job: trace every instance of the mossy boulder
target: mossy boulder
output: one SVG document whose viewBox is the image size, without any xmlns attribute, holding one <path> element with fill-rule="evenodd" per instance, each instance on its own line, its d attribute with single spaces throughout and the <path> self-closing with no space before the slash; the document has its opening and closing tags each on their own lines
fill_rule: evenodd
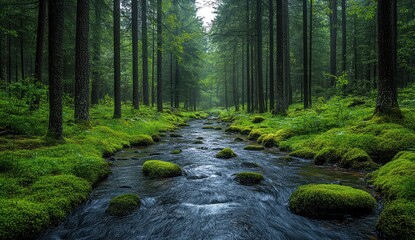
<svg viewBox="0 0 415 240">
<path fill-rule="evenodd" d="M 262 143 L 265 147 L 279 147 L 280 142 L 285 140 L 293 136 L 294 134 L 292 130 L 288 129 L 281 129 L 276 132 L 265 136 L 264 137 Z"/>
<path fill-rule="evenodd" d="M 240 132 L 242 135 L 249 135 L 252 129 L 252 127 L 244 127 L 246 128 L 242 128 Z"/>
<path fill-rule="evenodd" d="M 370 157 L 365 151 L 359 148 L 353 148 L 349 150 L 343 155 L 343 156 L 341 161 L 338 164 L 340 167 L 345 168 L 361 169 L 368 170 L 375 169 L 377 166 Z"/>
<path fill-rule="evenodd" d="M 225 132 L 238 133 L 240 133 L 242 129 L 238 126 L 231 126 L 225 130 Z"/>
<path fill-rule="evenodd" d="M 306 147 L 298 150 L 294 151 L 288 154 L 290 155 L 288 156 L 295 157 L 306 159 L 314 159 L 314 158 L 316 154 L 312 149 Z"/>
<path fill-rule="evenodd" d="M 381 213 L 377 223 L 376 228 L 385 239 L 404 239 L 411 240 L 415 239 L 415 202 L 412 202 L 403 200 L 399 200 L 387 204 Z"/>
<path fill-rule="evenodd" d="M 326 163 L 335 163 L 339 162 L 342 158 L 342 150 L 337 149 L 333 147 L 327 147 L 318 152 L 314 158 L 314 163 L 317 165 L 322 165 Z"/>
<path fill-rule="evenodd" d="M 158 160 L 148 160 L 143 164 L 142 169 L 144 175 L 153 178 L 164 178 L 180 176 L 182 175 L 182 171 L 180 167 L 176 164 L 169 162 L 162 161 Z"/>
<path fill-rule="evenodd" d="M 262 174 L 254 172 L 240 172 L 235 175 L 235 180 L 242 184 L 246 184 L 248 185 L 255 184 L 259 184 L 264 178 Z"/>
<path fill-rule="evenodd" d="M 140 197 L 135 194 L 124 194 L 111 199 L 111 200 L 108 207 L 106 211 L 111 215 L 114 216 L 120 217 L 129 215 L 134 212 L 134 210 L 138 208 L 140 205 Z"/>
<path fill-rule="evenodd" d="M 255 124 L 260 123 L 266 120 L 264 117 L 260 116 L 255 116 L 252 120 L 251 122 Z"/>
<path fill-rule="evenodd" d="M 157 134 L 155 134 L 150 137 L 152 138 L 154 142 L 160 142 L 161 140 L 161 136 Z"/>
<path fill-rule="evenodd" d="M 264 146 L 260 145 L 248 145 L 244 147 L 244 151 L 245 150 L 260 151 L 265 149 Z"/>
<path fill-rule="evenodd" d="M 312 184 L 308 185 L 304 185 L 297 188 L 291 196 L 289 200 L 289 207 L 293 213 L 314 218 L 332 218 L 341 217 L 345 215 L 351 215 L 356 216 L 370 214 L 375 209 L 376 203 L 375 199 L 368 193 L 362 190 L 356 189 L 346 186 L 331 184 Z"/>
<path fill-rule="evenodd" d="M 252 130 L 251 130 L 248 136 L 248 139 L 251 140 L 255 141 L 263 134 L 264 130 L 262 129 L 254 129 Z"/>
<path fill-rule="evenodd" d="M 268 137 L 268 134 L 262 134 L 261 137 L 260 135 L 256 141 L 258 144 L 262 144 L 263 140 L 267 135 Z"/>
<path fill-rule="evenodd" d="M 178 154 L 182 153 L 182 150 L 181 149 L 178 149 L 174 150 L 170 153 L 173 154 Z"/>
<path fill-rule="evenodd" d="M 228 159 L 233 158 L 237 156 L 237 154 L 235 154 L 233 150 L 229 148 L 225 148 L 223 149 L 218 153 L 217 153 L 215 157 L 217 158 Z"/>
<path fill-rule="evenodd" d="M 148 146 L 154 144 L 154 141 L 152 137 L 148 135 L 142 134 L 140 135 L 136 135 L 131 137 L 130 142 L 131 146 Z"/>
</svg>

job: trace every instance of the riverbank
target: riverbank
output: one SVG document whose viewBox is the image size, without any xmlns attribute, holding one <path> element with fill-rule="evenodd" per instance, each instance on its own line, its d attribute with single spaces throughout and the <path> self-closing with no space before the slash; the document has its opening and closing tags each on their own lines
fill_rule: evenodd
<svg viewBox="0 0 415 240">
<path fill-rule="evenodd" d="M 107 157 L 117 151 L 129 146 L 147 146 L 158 140 L 158 132 L 172 130 L 184 123 L 187 119 L 200 117 L 199 113 L 173 112 L 168 110 L 163 113 L 159 113 L 145 107 L 138 111 L 132 110 L 130 106 L 123 105 L 123 119 L 112 119 L 112 104 L 100 105 L 91 109 L 91 126 L 80 126 L 73 123 L 72 111 L 68 108 L 64 108 L 64 141 L 58 142 L 43 137 L 47 127 L 47 108 L 42 108 L 37 111 L 30 112 L 18 105 L 5 100 L 0 100 L 0 124 L 1 128 L 0 145 L 0 239 L 34 239 L 47 228 L 56 224 L 62 220 L 74 209 L 87 200 L 92 188 L 101 180 L 110 174 L 109 165 L 103 157 Z"/>
<path fill-rule="evenodd" d="M 281 150 L 290 152 L 289 156 L 309 159 L 317 165 L 335 165 L 341 168 L 367 172 L 368 185 L 372 185 L 383 196 L 385 207 L 377 224 L 377 229 L 381 235 L 391 239 L 411 239 L 415 238 L 415 174 L 415 105 L 413 88 L 408 88 L 401 93 L 400 104 L 404 117 L 403 119 L 393 119 L 382 117 L 372 117 L 375 103 L 372 99 L 360 97 L 333 98 L 326 102 L 322 97 L 316 101 L 312 109 L 303 110 L 300 104 L 291 105 L 286 116 L 275 116 L 269 113 L 263 114 L 249 114 L 220 112 L 223 120 L 230 122 L 228 132 L 238 132 L 245 135 L 251 140 L 255 140 L 266 147 L 277 147 Z"/>
</svg>

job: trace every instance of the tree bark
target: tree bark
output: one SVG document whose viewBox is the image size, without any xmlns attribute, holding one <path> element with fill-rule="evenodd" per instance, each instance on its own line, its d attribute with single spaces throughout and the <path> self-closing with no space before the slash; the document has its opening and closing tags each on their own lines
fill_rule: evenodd
<svg viewBox="0 0 415 240">
<path fill-rule="evenodd" d="M 139 59 L 138 50 L 138 0 L 132 0 L 132 55 L 133 59 L 132 63 L 133 67 L 132 66 L 133 72 L 133 105 L 134 109 L 139 109 L 139 93 L 138 74 L 138 70 L 139 72 L 138 65 L 138 57 Z"/>
<path fill-rule="evenodd" d="M 114 118 L 121 118 L 122 113 L 121 108 L 121 83 L 120 60 L 120 0 L 114 0 L 114 10 L 113 8 L 114 14 L 113 18 L 114 24 L 114 30 L 113 28 L 114 34 L 114 89 Z"/>
<path fill-rule="evenodd" d="M 155 31 L 155 27 L 153 24 L 152 39 L 152 69 L 151 92 L 151 106 L 154 107 L 155 103 L 155 35 L 156 37 Z"/>
<path fill-rule="evenodd" d="M 257 89 L 258 99 L 259 113 L 263 113 L 264 111 L 264 102 L 263 81 L 263 77 L 262 60 L 263 62 L 262 55 L 262 0 L 257 0 L 257 11 L 256 15 L 257 33 Z"/>
<path fill-rule="evenodd" d="M 303 100 L 305 109 L 309 108 L 309 95 L 308 88 L 309 90 L 308 71 L 308 66 L 309 68 L 308 61 L 308 38 L 307 40 L 308 32 L 308 26 L 307 5 L 307 0 L 303 0 L 303 83 L 304 91 L 303 89 L 304 94 L 304 98 Z"/>
<path fill-rule="evenodd" d="M 346 0 L 342 0 L 342 71 L 343 73 L 347 71 L 347 38 L 346 34 L 347 30 L 347 26 L 346 9 Z"/>
<path fill-rule="evenodd" d="M 250 1 L 246 0 L 246 24 L 247 28 L 246 37 L 246 73 L 247 75 L 246 80 L 246 84 L 247 88 L 246 91 L 247 105 L 247 109 L 248 113 L 250 113 L 254 111 L 251 107 L 251 100 L 252 102 L 251 95 L 251 78 L 250 51 L 250 24 L 250 10 L 249 5 L 250 7 Z"/>
<path fill-rule="evenodd" d="M 42 83 L 42 74 L 43 58 L 45 33 L 46 19 L 46 14 L 47 8 L 46 10 L 47 5 L 46 4 L 47 0 L 39 0 L 38 15 L 37 33 L 36 42 L 35 65 L 35 73 L 34 77 L 36 82 L 38 83 Z M 33 109 L 38 109 L 40 102 L 40 98 L 36 97 L 31 107 Z"/>
<path fill-rule="evenodd" d="M 284 71 L 284 92 L 285 102 L 284 100 L 285 105 L 284 109 L 288 109 L 288 105 L 292 102 L 291 85 L 291 73 L 290 52 L 290 46 L 289 25 L 289 17 L 288 4 L 288 0 L 283 0 L 283 61 L 284 67 L 283 65 Z"/>
<path fill-rule="evenodd" d="M 101 53 L 101 46 L 102 30 L 101 23 L 102 19 L 101 10 L 101 4 L 100 0 L 95 0 L 95 18 L 93 28 L 93 35 L 92 52 L 93 50 L 92 63 L 93 63 L 92 74 L 91 105 L 95 105 L 99 103 L 101 87 L 102 87 L 102 82 L 100 69 Z"/>
<path fill-rule="evenodd" d="M 284 86 L 283 51 L 283 10 L 282 1 L 277 1 L 276 7 L 277 21 L 277 54 L 276 58 L 277 62 L 277 67 L 276 74 L 277 72 L 276 93 L 276 106 L 274 114 L 282 114 L 282 115 L 286 114 L 285 103 L 284 90 Z"/>
<path fill-rule="evenodd" d="M 312 53 L 313 27 L 313 0 L 310 0 L 310 11 L 309 38 L 309 55 L 308 80 L 308 90 L 307 88 L 308 94 L 308 106 L 311 107 L 312 105 L 312 93 L 311 89 L 312 83 Z"/>
<path fill-rule="evenodd" d="M 236 68 L 237 64 L 236 59 L 237 52 L 236 43 L 234 43 L 233 50 L 233 55 L 232 72 L 232 76 L 233 94 L 233 98 L 235 109 L 235 111 L 239 112 L 239 104 L 238 97 L 239 99 L 238 92 L 237 83 Z"/>
<path fill-rule="evenodd" d="M 385 115 L 395 117 L 403 117 L 399 107 L 397 99 L 396 72 L 396 65 L 397 37 L 396 39 L 397 31 L 396 25 L 397 21 L 396 11 L 397 5 L 396 0 L 378 0 L 378 56 L 379 81 L 378 88 L 378 95 L 375 112 L 375 115 Z"/>
<path fill-rule="evenodd" d="M 142 10 L 142 56 L 143 78 L 143 104 L 147 106 L 150 106 L 149 100 L 148 71 L 148 43 L 147 12 L 147 0 L 142 0 Z"/>
<path fill-rule="evenodd" d="M 274 8 L 273 4 L 274 0 L 269 0 L 269 89 L 270 109 L 271 111 L 275 109 L 275 104 L 274 100 L 275 96 L 274 75 L 275 68 L 274 70 L 274 12 Z"/>
<path fill-rule="evenodd" d="M 63 139 L 62 118 L 62 91 L 63 69 L 63 61 L 64 53 L 63 49 L 64 39 L 64 0 L 50 0 L 48 9 L 49 19 L 49 117 L 48 136 L 54 139 L 60 140 Z"/>
<path fill-rule="evenodd" d="M 330 72 L 331 86 L 334 87 L 336 86 L 335 78 L 337 75 L 337 0 L 330 0 L 330 52 Z"/>
<path fill-rule="evenodd" d="M 162 113 L 163 109 L 163 105 L 162 86 L 162 49 L 163 45 L 162 26 L 162 0 L 157 0 L 157 111 Z"/>
</svg>

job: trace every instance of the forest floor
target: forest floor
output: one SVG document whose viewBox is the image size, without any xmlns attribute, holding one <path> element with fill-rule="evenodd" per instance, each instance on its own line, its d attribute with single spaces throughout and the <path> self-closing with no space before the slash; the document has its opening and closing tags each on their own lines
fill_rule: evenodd
<svg viewBox="0 0 415 240">
<path fill-rule="evenodd" d="M 64 105 L 64 142 L 56 142 L 44 137 L 47 128 L 48 110 L 46 105 L 36 111 L 29 111 L 24 101 L 0 95 L 0 239 L 18 239 L 36 237 L 48 227 L 56 224 L 63 219 L 75 208 L 84 202 L 95 185 L 110 173 L 110 167 L 104 158 L 125 147 L 149 145 L 158 140 L 157 134 L 184 125 L 186 120 L 203 117 L 205 113 L 167 111 L 158 113 L 151 109 L 132 110 L 130 106 L 123 106 L 123 119 L 112 119 L 112 101 L 91 109 L 92 127 L 80 126 L 73 122 L 73 114 L 70 101 Z M 223 121 L 229 121 L 231 125 L 227 131 L 242 133 L 266 147 L 278 147 L 282 150 L 291 152 L 289 156 L 312 159 L 319 165 L 336 164 L 340 167 L 368 172 L 368 183 L 381 192 L 384 197 L 385 207 L 382 213 L 377 228 L 387 237 L 415 236 L 415 90 L 409 87 L 400 93 L 400 103 L 404 119 L 373 118 L 374 102 L 373 98 L 357 97 L 336 97 L 327 101 L 322 98 L 316 100 L 312 109 L 303 111 L 301 104 L 291 105 L 287 116 L 275 116 L 269 113 L 261 114 L 228 113 L 222 110 L 214 110 L 211 114 L 219 114 Z"/>
</svg>

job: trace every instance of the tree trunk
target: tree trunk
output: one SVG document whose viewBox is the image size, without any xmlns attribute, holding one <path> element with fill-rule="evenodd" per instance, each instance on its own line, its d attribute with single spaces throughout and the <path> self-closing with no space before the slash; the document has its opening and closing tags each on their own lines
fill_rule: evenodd
<svg viewBox="0 0 415 240">
<path fill-rule="evenodd" d="M 113 8 L 114 14 L 113 18 L 114 24 L 114 30 L 113 28 L 114 34 L 114 89 L 114 118 L 121 118 L 122 113 L 121 112 L 121 83 L 120 60 L 120 0 L 114 0 L 114 10 Z"/>
<path fill-rule="evenodd" d="M 276 95 L 276 107 L 274 113 L 277 114 L 286 114 L 284 92 L 284 86 L 283 51 L 283 10 L 282 1 L 277 1 L 276 7 L 277 19 L 277 57 L 276 55 L 277 61 L 277 71 L 276 69 L 277 74 Z"/>
<path fill-rule="evenodd" d="M 284 67 L 283 65 L 284 71 L 284 92 L 285 100 L 284 102 L 286 106 L 283 108 L 288 109 L 288 104 L 292 103 L 292 97 L 291 99 L 292 94 L 290 94 L 291 88 L 291 72 L 290 53 L 290 49 L 289 22 L 288 0 L 283 0 L 283 61 Z"/>
<path fill-rule="evenodd" d="M 82 122 L 89 121 L 89 100 L 90 96 L 89 89 L 89 1 L 81 0 L 77 0 L 76 34 L 76 45 L 75 68 L 75 122 Z"/>
<path fill-rule="evenodd" d="M 175 104 L 175 108 L 177 108 L 178 110 L 180 103 L 180 87 L 179 83 L 180 77 L 179 69 L 179 65 L 177 57 L 175 59 L 175 82 L 174 93 L 175 97 L 174 98 Z"/>
<path fill-rule="evenodd" d="M 402 114 L 399 107 L 397 99 L 396 74 L 396 67 L 397 37 L 396 39 L 397 31 L 396 25 L 397 21 L 396 11 L 397 5 L 396 0 L 378 0 L 378 53 L 379 51 L 378 60 L 379 76 L 378 95 L 375 112 L 375 115 L 384 115 L 402 118 Z"/>
<path fill-rule="evenodd" d="M 330 72 L 331 86 L 334 87 L 336 86 L 335 78 L 337 75 L 337 0 L 330 0 L 330 52 Z"/>
<path fill-rule="evenodd" d="M 93 27 L 94 28 L 93 35 L 93 41 L 92 45 L 93 57 L 92 56 L 93 67 L 92 71 L 91 100 L 92 105 L 95 105 L 99 103 L 100 96 L 100 92 L 102 87 L 102 82 L 100 70 L 101 64 L 100 66 L 101 54 L 101 44 L 102 32 L 101 23 L 102 19 L 101 10 L 101 4 L 100 0 L 95 0 L 95 19 Z"/>
<path fill-rule="evenodd" d="M 49 117 L 48 136 L 54 139 L 63 140 L 62 117 L 62 93 L 63 67 L 63 59 L 64 53 L 63 49 L 64 41 L 64 0 L 50 0 L 48 9 L 49 19 Z"/>
<path fill-rule="evenodd" d="M 155 35 L 156 37 L 155 31 L 155 27 L 153 24 L 152 39 L 152 69 L 151 92 L 151 106 L 154 107 L 155 103 Z"/>
<path fill-rule="evenodd" d="M 263 113 L 264 111 L 264 100 L 263 83 L 263 79 L 262 60 L 263 62 L 262 55 L 262 0 L 257 0 L 257 11 L 256 15 L 257 33 L 257 89 L 258 99 L 259 113 Z"/>
<path fill-rule="evenodd" d="M 226 111 L 229 111 L 229 105 L 228 96 L 227 79 L 227 67 L 226 63 L 227 65 L 226 59 L 224 62 L 224 89 L 225 103 L 225 107 Z"/>
<path fill-rule="evenodd" d="M 162 27 L 162 0 L 157 0 L 157 109 L 158 113 L 163 111 L 162 80 L 162 48 L 163 44 Z"/>
<path fill-rule="evenodd" d="M 174 53 L 170 52 L 170 107 L 173 108 L 174 104 L 174 99 L 173 80 L 174 82 L 173 78 L 174 74 L 173 76 L 173 54 Z"/>
<path fill-rule="evenodd" d="M 21 79 L 24 80 L 25 78 L 25 73 L 24 56 L 24 44 L 23 27 L 23 12 L 20 14 L 22 14 L 20 18 L 20 26 L 21 30 L 20 35 L 20 54 L 21 72 Z"/>
<path fill-rule="evenodd" d="M 35 69 L 35 73 L 34 77 L 36 82 L 38 83 L 42 83 L 42 72 L 43 60 L 44 44 L 44 40 L 46 20 L 46 4 L 47 0 L 39 0 L 38 19 L 37 31 L 36 44 Z M 31 108 L 34 109 L 38 109 L 40 102 L 40 97 L 36 97 L 33 102 Z"/>
<path fill-rule="evenodd" d="M 246 73 L 247 75 L 246 80 L 246 84 L 247 88 L 246 91 L 247 105 L 247 109 L 248 113 L 254 112 L 253 111 L 251 107 L 251 93 L 250 95 L 251 89 L 251 73 L 250 68 L 251 70 L 250 59 L 250 17 L 249 15 L 250 11 L 249 7 L 250 5 L 250 1 L 248 0 L 246 2 L 246 22 L 247 26 L 246 39 Z"/>
<path fill-rule="evenodd" d="M 275 109 L 275 105 L 274 101 L 275 95 L 274 96 L 275 91 L 274 82 L 275 81 L 274 76 L 274 13 L 275 13 L 273 8 L 274 8 L 273 4 L 274 0 L 269 0 L 269 89 L 270 109 L 271 111 Z"/>
<path fill-rule="evenodd" d="M 148 71 L 148 42 L 147 21 L 147 0 L 143 0 L 141 1 L 142 19 L 142 53 L 143 81 L 142 83 L 143 87 L 143 104 L 147 106 L 149 106 L 150 105 L 149 100 Z"/>
<path fill-rule="evenodd" d="M 307 88 L 308 94 L 308 106 L 311 107 L 312 105 L 312 93 L 311 89 L 312 81 L 312 51 L 313 27 L 313 0 L 310 0 L 310 18 L 309 41 L 309 64 L 308 71 L 309 69 L 308 76 L 308 90 Z"/>
<path fill-rule="evenodd" d="M 347 57 L 347 38 L 346 34 L 347 28 L 346 7 L 346 0 L 342 0 L 342 71 L 343 73 L 347 71 Z"/>
<path fill-rule="evenodd" d="M 133 68 L 132 66 L 133 72 L 133 105 L 134 109 L 139 109 L 139 93 L 138 74 L 138 70 L 139 72 L 138 65 L 138 57 L 139 59 L 138 50 L 138 0 L 132 0 L 132 50 L 133 62 L 132 60 Z"/>
<path fill-rule="evenodd" d="M 245 110 L 245 62 L 244 45 L 244 41 L 241 41 L 241 58 L 242 56 L 241 65 L 241 92 L 242 98 L 241 100 L 242 110 Z"/>
<path fill-rule="evenodd" d="M 308 32 L 308 27 L 307 6 L 307 0 L 303 0 L 303 83 L 304 91 L 303 89 L 304 95 L 304 107 L 305 109 L 309 108 L 309 94 L 308 90 L 309 88 L 308 83 L 309 85 L 308 76 L 308 66 L 309 68 L 308 61 L 308 38 L 307 40 Z"/>
<path fill-rule="evenodd" d="M 238 100 L 239 96 L 238 95 L 238 91 L 236 71 L 237 62 L 236 59 L 237 52 L 236 43 L 234 43 L 233 49 L 233 53 L 232 74 L 233 95 L 233 99 L 235 108 L 235 111 L 239 112 L 239 104 Z"/>
</svg>

